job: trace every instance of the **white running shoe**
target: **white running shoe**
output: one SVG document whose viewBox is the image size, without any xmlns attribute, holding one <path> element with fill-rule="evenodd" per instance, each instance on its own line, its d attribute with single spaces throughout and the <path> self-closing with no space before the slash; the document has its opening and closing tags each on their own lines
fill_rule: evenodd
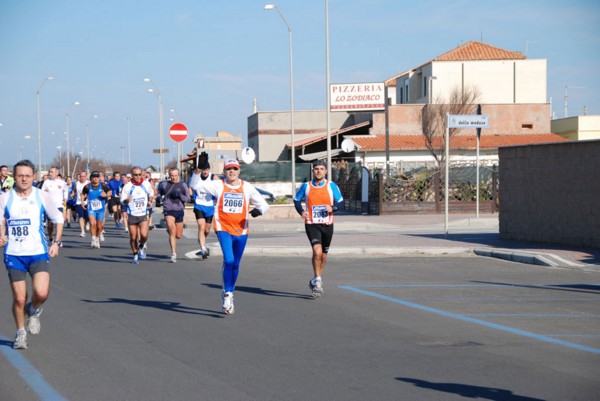
<svg viewBox="0 0 600 401">
<path fill-rule="evenodd" d="M 96 246 L 96 238 L 94 237 L 92 237 L 91 242 L 91 248 L 95 248 Z"/>
<path fill-rule="evenodd" d="M 225 313 L 229 315 L 233 315 L 234 313 L 234 297 L 232 292 L 225 292 L 223 295 L 223 303 L 222 308 Z"/>
<path fill-rule="evenodd" d="M 130 262 L 133 264 L 139 264 L 139 261 L 138 254 L 135 254 L 133 257 L 132 261 Z"/>
<path fill-rule="evenodd" d="M 102 243 L 103 242 L 105 241 L 104 233 L 104 229 L 103 232 L 99 237 L 99 239 Z"/>
<path fill-rule="evenodd" d="M 80 237 L 84 238 L 86 235 L 84 231 L 83 231 L 80 233 Z"/>
<path fill-rule="evenodd" d="M 13 345 L 13 349 L 26 349 L 28 348 L 27 341 L 27 335 L 25 330 L 18 330 L 16 334 L 15 339 Z"/>
<path fill-rule="evenodd" d="M 27 330 L 30 334 L 35 335 L 39 334 L 41 329 L 40 319 L 39 319 L 43 311 L 43 308 L 39 308 L 33 313 L 31 313 L 31 303 L 26 304 L 26 312 L 28 316 L 27 325 Z"/>
<path fill-rule="evenodd" d="M 176 263 L 177 261 L 177 257 L 176 253 L 172 253 L 170 259 L 170 263 Z"/>
<path fill-rule="evenodd" d="M 315 280 L 313 279 L 309 281 L 309 288 L 310 288 L 312 292 L 312 296 L 316 298 L 316 297 L 320 297 L 323 293 L 323 288 L 322 281 L 320 280 Z"/>
<path fill-rule="evenodd" d="M 146 256 L 147 248 L 145 244 L 141 249 L 138 250 L 139 254 L 139 259 L 142 260 L 146 259 Z"/>
</svg>

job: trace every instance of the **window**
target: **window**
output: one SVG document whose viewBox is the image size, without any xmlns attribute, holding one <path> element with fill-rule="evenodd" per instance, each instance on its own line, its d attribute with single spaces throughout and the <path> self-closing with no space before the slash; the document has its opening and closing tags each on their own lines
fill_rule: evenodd
<svg viewBox="0 0 600 401">
<path fill-rule="evenodd" d="M 533 129 L 533 124 L 531 123 L 524 123 L 520 126 L 524 129 Z"/>
<path fill-rule="evenodd" d="M 404 82 L 405 101 L 404 103 L 409 103 L 410 101 L 409 84 L 409 79 L 405 79 Z"/>
</svg>

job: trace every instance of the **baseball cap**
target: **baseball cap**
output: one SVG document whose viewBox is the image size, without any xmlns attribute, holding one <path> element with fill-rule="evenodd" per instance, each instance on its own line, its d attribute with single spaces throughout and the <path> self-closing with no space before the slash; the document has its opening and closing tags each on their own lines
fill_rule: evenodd
<svg viewBox="0 0 600 401">
<path fill-rule="evenodd" d="M 92 172 L 90 177 L 100 177 L 100 173 L 98 171 L 94 171 Z"/>
<path fill-rule="evenodd" d="M 327 165 L 324 160 L 315 160 L 312 165 L 313 169 L 314 168 L 318 166 L 322 166 L 327 167 Z"/>
<path fill-rule="evenodd" d="M 227 160 L 226 160 L 224 168 L 226 169 L 232 167 L 237 167 L 239 170 L 240 166 L 239 162 L 235 159 L 229 159 Z"/>
</svg>

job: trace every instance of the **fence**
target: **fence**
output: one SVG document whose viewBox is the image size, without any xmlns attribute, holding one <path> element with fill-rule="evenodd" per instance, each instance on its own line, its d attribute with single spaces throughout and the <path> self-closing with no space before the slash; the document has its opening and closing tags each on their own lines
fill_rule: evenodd
<svg viewBox="0 0 600 401">
<path fill-rule="evenodd" d="M 445 183 L 442 175 L 438 170 L 426 165 L 388 176 L 380 169 L 368 170 L 360 168 L 360 164 L 341 162 L 335 164 L 333 179 L 338 185 L 346 201 L 346 211 L 352 213 L 385 214 L 396 214 L 443 213 L 445 192 Z M 449 212 L 460 213 L 476 212 L 476 195 L 477 191 L 476 182 L 476 165 L 462 163 L 450 167 L 449 182 Z M 480 168 L 479 187 L 479 208 L 481 212 L 495 213 L 499 211 L 498 182 L 498 173 L 495 166 L 484 166 Z M 366 206 L 362 201 L 362 174 L 366 170 L 369 174 L 369 200 Z"/>
</svg>

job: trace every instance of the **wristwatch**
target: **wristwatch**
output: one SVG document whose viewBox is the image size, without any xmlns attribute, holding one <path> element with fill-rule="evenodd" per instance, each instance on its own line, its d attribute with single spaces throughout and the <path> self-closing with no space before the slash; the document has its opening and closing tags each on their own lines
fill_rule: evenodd
<svg viewBox="0 0 600 401">
<path fill-rule="evenodd" d="M 62 245 L 62 241 L 53 241 L 53 244 L 56 244 L 60 247 Z"/>
</svg>

